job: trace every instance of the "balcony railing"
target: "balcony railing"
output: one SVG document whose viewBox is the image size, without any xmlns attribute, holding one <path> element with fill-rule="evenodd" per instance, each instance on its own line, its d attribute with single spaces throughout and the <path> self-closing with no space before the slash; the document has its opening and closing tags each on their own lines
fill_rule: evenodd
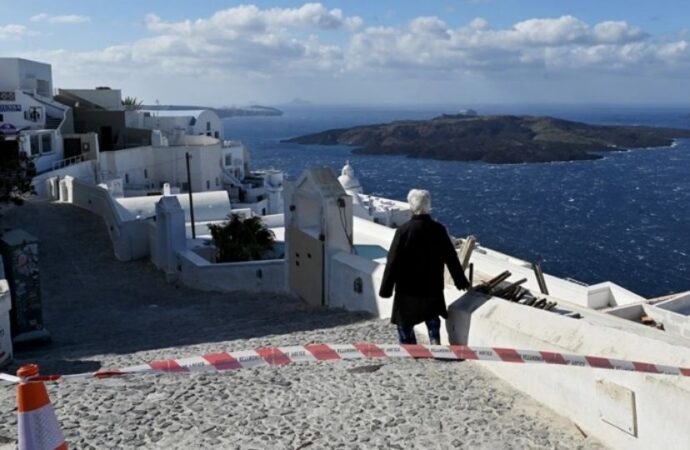
<svg viewBox="0 0 690 450">
<path fill-rule="evenodd" d="M 84 161 L 84 159 L 83 155 L 79 155 L 68 158 L 57 161 L 54 162 L 52 168 L 54 170 L 60 169 L 71 165 L 79 163 Z"/>
</svg>

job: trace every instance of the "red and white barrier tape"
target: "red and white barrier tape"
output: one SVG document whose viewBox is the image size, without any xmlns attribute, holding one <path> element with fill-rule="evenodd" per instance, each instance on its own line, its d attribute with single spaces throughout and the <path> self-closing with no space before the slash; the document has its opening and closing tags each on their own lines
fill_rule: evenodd
<svg viewBox="0 0 690 450">
<path fill-rule="evenodd" d="M 472 347 L 460 345 L 441 346 L 437 345 L 406 345 L 358 343 L 356 344 L 309 344 L 304 346 L 268 347 L 242 351 L 215 353 L 186 358 L 154 361 L 150 363 L 113 370 L 104 370 L 95 372 L 69 375 L 44 375 L 32 378 L 31 381 L 64 381 L 91 378 L 104 378 L 145 373 L 172 373 L 217 372 L 247 368 L 285 365 L 290 363 L 381 358 L 423 358 L 447 360 L 472 360 L 517 363 L 564 365 L 690 377 L 690 368 L 600 357 L 532 350 L 486 347 Z M 2 379 L 13 382 L 18 382 L 19 378 L 2 374 Z"/>
</svg>

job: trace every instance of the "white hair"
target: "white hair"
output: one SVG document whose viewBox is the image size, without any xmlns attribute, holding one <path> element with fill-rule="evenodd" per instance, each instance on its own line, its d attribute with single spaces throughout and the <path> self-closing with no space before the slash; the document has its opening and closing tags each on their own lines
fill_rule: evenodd
<svg viewBox="0 0 690 450">
<path fill-rule="evenodd" d="M 413 189 L 408 192 L 407 200 L 410 206 L 411 211 L 413 215 L 429 214 L 431 210 L 431 199 L 430 194 L 427 190 Z"/>
</svg>

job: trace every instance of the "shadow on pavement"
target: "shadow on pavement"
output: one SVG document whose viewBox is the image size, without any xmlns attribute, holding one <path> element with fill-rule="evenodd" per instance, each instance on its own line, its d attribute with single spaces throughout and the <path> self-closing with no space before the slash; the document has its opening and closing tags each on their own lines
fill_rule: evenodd
<svg viewBox="0 0 690 450">
<path fill-rule="evenodd" d="M 112 354 L 125 354 L 154 349 L 251 338 L 339 326 L 365 320 L 371 316 L 330 309 L 314 309 L 287 295 L 244 293 L 240 292 L 228 294 L 202 292 L 167 283 L 162 273 L 147 261 L 119 262 L 114 259 L 111 244 L 102 221 L 96 216 L 72 206 L 33 201 L 3 214 L 1 228 L 22 228 L 40 239 L 39 258 L 45 327 L 51 332 L 52 342 L 43 346 L 16 352 L 15 361 L 9 371 L 25 361 L 39 361 L 43 374 L 55 371 L 58 367 L 67 373 L 96 370 L 91 361 L 70 361 L 95 355 Z"/>
</svg>

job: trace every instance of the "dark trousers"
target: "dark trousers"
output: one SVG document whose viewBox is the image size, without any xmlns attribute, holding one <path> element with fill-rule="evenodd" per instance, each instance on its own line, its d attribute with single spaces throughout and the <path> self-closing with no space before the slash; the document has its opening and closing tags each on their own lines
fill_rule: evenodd
<svg viewBox="0 0 690 450">
<path fill-rule="evenodd" d="M 429 336 L 430 343 L 433 345 L 440 345 L 440 327 L 441 323 L 439 318 L 436 318 L 425 321 L 427 327 Z M 398 335 L 400 344 L 417 344 L 416 337 L 414 331 L 414 327 L 407 327 L 398 325 Z"/>
</svg>

